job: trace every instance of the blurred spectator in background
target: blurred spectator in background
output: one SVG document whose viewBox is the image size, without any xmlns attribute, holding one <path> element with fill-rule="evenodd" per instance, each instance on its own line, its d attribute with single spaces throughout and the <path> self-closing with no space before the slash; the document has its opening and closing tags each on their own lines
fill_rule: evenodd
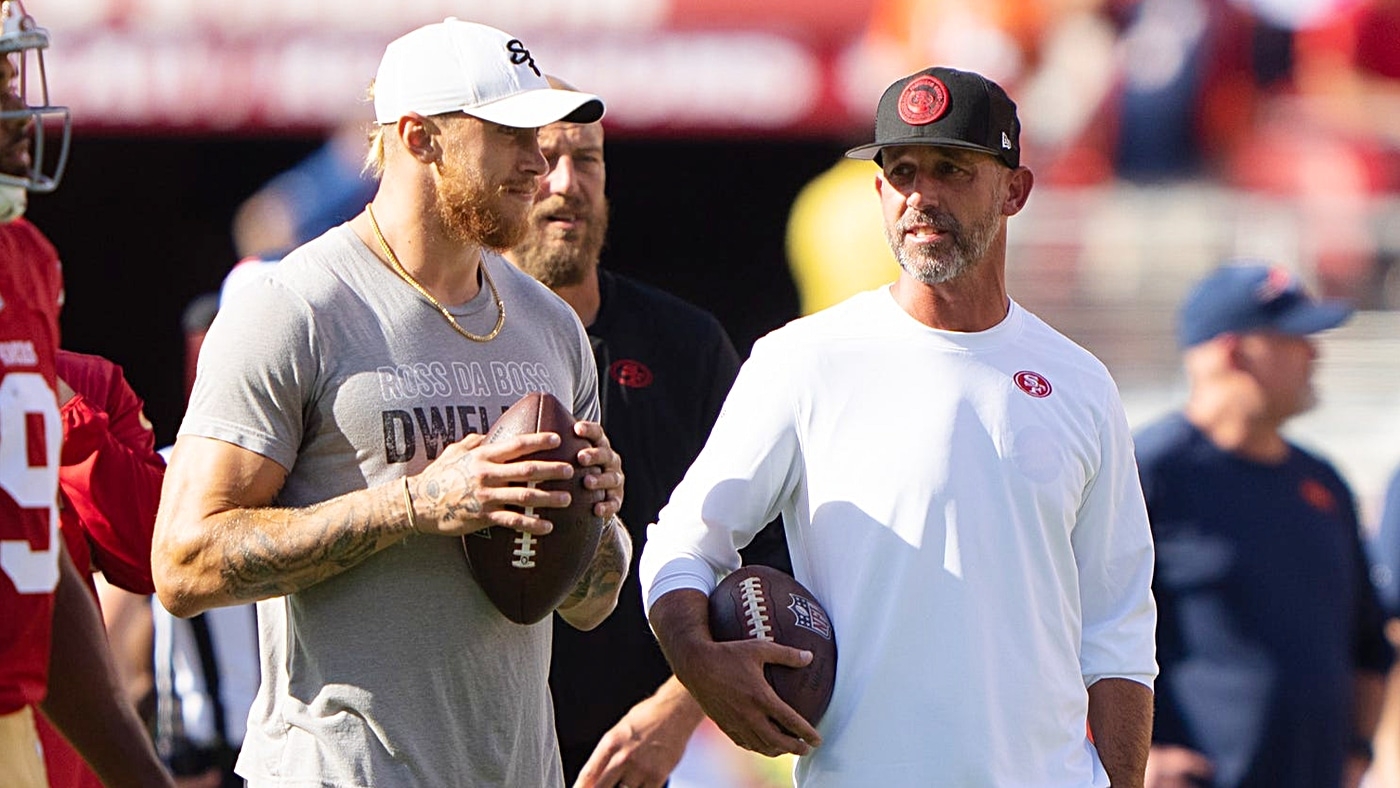
<svg viewBox="0 0 1400 788">
<path fill-rule="evenodd" d="M 1400 190 L 1400 4 L 1393 0 L 1361 0 L 1352 3 L 1268 4 L 1255 0 L 1256 28 L 1274 31 L 1289 68 L 1252 102 L 1240 104 L 1252 109 L 1225 147 L 1224 178 L 1235 187 L 1297 201 L 1303 238 L 1312 253 L 1316 276 L 1323 293 L 1349 298 L 1363 306 L 1386 305 L 1378 284 L 1392 260 L 1383 257 L 1371 220 L 1377 198 Z"/>
<path fill-rule="evenodd" d="M 1393 646 L 1400 646 L 1400 468 L 1392 475 L 1386 490 L 1379 526 L 1367 546 L 1372 564 L 1371 575 L 1388 621 L 1387 633 Z M 1375 739 L 1375 767 L 1371 776 L 1374 782 L 1367 785 L 1384 786 L 1400 785 L 1400 665 L 1394 667 L 1388 681 L 1385 705 Z"/>
<path fill-rule="evenodd" d="M 151 599 L 152 635 L 146 642 L 148 658 L 154 663 L 155 710 L 154 731 L 157 751 L 175 776 L 178 788 L 241 788 L 243 782 L 233 771 L 245 735 L 247 718 L 260 681 L 255 610 L 252 604 L 212 609 L 186 619 L 177 618 Z"/>
<path fill-rule="evenodd" d="M 1370 763 L 1370 744 L 1380 710 L 1384 677 L 1393 657 L 1363 556 L 1353 494 L 1331 464 L 1289 442 L 1280 432 L 1285 422 L 1314 405 L 1311 377 L 1317 350 L 1309 335 L 1340 325 L 1352 312 L 1344 303 L 1313 301 L 1290 272 L 1260 263 L 1224 264 L 1196 285 L 1180 307 L 1177 333 L 1191 390 L 1184 409 L 1142 429 L 1136 437 L 1138 463 L 1157 550 L 1154 590 L 1159 610 L 1157 708 L 1146 786 L 1211 785 L 1220 788 L 1355 788 Z"/>
<path fill-rule="evenodd" d="M 1381 517 L 1376 533 L 1368 545 L 1373 563 L 1372 575 L 1381 604 L 1390 618 L 1400 618 L 1400 468 L 1391 477 L 1386 490 Z"/>
<path fill-rule="evenodd" d="M 947 62 L 981 73 L 1003 85 L 1017 83 L 1033 69 L 1045 26 L 1066 6 L 1079 3 L 1028 0 L 876 0 L 865 33 L 865 49 L 874 69 L 882 73 L 907 73 L 911 64 L 922 65 L 930 61 Z"/>
<path fill-rule="evenodd" d="M 279 258 L 294 248 L 360 213 L 373 196 L 378 182 L 364 171 L 364 154 L 368 132 L 368 121 L 357 120 L 343 124 L 325 144 L 290 169 L 273 178 L 239 206 L 233 220 L 232 231 L 236 254 L 240 259 L 250 257 Z"/>
<path fill-rule="evenodd" d="M 152 622 L 149 594 L 132 592 L 108 581 L 102 573 L 91 575 L 99 602 L 99 606 L 120 683 L 128 702 L 134 707 L 149 732 L 154 724 L 155 701 L 151 654 Z"/>
<path fill-rule="evenodd" d="M 1126 0 L 1112 4 L 1112 15 L 1120 26 L 1119 82 L 1114 99 L 1112 154 L 1115 174 L 1130 181 L 1157 182 L 1199 177 L 1208 172 L 1212 147 L 1223 143 L 1218 138 L 1238 135 L 1261 88 L 1288 75 L 1287 44 L 1273 28 L 1257 32 L 1247 10 L 1227 0 Z"/>
<path fill-rule="evenodd" d="M 1323 294 L 1344 297 L 1366 307 L 1384 304 L 1376 285 L 1391 261 L 1381 257 L 1369 216 L 1373 200 L 1400 187 L 1400 2 L 1389 0 L 1274 2 L 1267 0 L 1141 0 L 1120 4 L 1116 10 L 1122 26 L 1122 80 L 1116 103 L 1115 171 L 1124 179 L 1149 182 L 1202 177 L 1217 179 L 1226 186 L 1295 202 L 1300 217 L 1299 236 Z"/>
<path fill-rule="evenodd" d="M 1044 4 L 1018 0 L 878 0 L 850 81 L 875 83 L 903 63 L 937 60 L 976 68 L 1000 80 L 1034 123 L 1024 146 L 1045 187 L 1141 185 L 1168 189 L 1203 183 L 1220 185 L 1245 212 L 1248 200 L 1262 198 L 1297 217 L 1288 236 L 1270 247 L 1304 264 L 1324 295 L 1344 297 L 1366 308 L 1400 305 L 1400 251 L 1383 239 L 1384 197 L 1400 192 L 1400 0 L 1056 0 Z M 794 272 L 803 295 L 825 289 L 822 278 L 846 287 L 836 256 L 817 249 L 793 252 Z M 825 199 L 817 226 L 858 227 L 843 218 L 829 183 L 804 195 L 807 203 Z M 1037 265 L 1054 265 L 1067 255 L 1047 254 Z"/>
<path fill-rule="evenodd" d="M 207 293 L 196 297 L 187 304 L 181 316 L 181 322 L 184 340 L 183 392 L 187 403 L 194 382 L 199 352 L 206 334 L 217 312 L 220 296 L 212 293 Z"/>
</svg>

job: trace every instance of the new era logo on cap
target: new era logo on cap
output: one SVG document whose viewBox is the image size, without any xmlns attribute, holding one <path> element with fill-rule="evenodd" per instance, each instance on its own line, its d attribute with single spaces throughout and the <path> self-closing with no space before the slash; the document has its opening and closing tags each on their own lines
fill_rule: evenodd
<svg viewBox="0 0 1400 788">
<path fill-rule="evenodd" d="M 594 95 L 550 87 L 529 49 L 520 39 L 488 26 L 452 18 L 411 31 L 388 45 L 380 63 L 374 89 L 376 122 L 387 125 L 412 112 L 427 116 L 459 111 L 484 120 L 516 128 L 537 128 L 561 120 L 582 123 L 598 121 L 604 113 L 603 101 Z"/>
<path fill-rule="evenodd" d="M 875 142 L 850 149 L 846 155 L 851 158 L 880 160 L 880 151 L 888 146 L 925 145 L 956 147 L 983 151 L 994 156 L 1013 169 L 1019 166 L 1019 125 L 1015 105 L 1000 86 L 979 74 L 943 67 L 933 67 L 896 81 L 888 87 L 880 100 L 877 111 Z"/>
</svg>

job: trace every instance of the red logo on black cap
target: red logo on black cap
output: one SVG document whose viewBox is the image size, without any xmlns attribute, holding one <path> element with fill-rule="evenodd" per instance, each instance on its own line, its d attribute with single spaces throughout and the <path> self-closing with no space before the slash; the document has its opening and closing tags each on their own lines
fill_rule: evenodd
<svg viewBox="0 0 1400 788">
<path fill-rule="evenodd" d="M 1014 383 L 1025 393 L 1035 398 L 1043 398 L 1049 396 L 1053 390 L 1049 381 L 1038 373 L 1030 371 L 1019 371 L 1014 376 Z"/>
<path fill-rule="evenodd" d="M 945 113 L 948 107 L 948 89 L 942 81 L 930 75 L 921 75 L 908 83 L 900 95 L 898 103 L 898 114 L 903 121 L 910 125 L 926 125 L 935 121 Z"/>
</svg>

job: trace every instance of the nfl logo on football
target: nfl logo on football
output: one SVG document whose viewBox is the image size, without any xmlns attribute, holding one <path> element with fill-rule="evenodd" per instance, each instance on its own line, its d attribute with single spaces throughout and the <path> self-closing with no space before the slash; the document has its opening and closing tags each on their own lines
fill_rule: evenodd
<svg viewBox="0 0 1400 788">
<path fill-rule="evenodd" d="M 796 624 L 813 632 L 827 640 L 831 640 L 831 626 L 825 613 L 808 598 L 794 594 L 789 594 L 792 601 L 788 608 L 794 615 Z"/>
</svg>

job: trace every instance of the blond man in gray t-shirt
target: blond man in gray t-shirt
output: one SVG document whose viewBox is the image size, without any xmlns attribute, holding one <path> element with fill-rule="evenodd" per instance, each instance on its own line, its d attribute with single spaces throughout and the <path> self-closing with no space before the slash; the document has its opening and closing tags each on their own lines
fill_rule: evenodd
<svg viewBox="0 0 1400 788">
<path fill-rule="evenodd" d="M 366 212 L 297 250 L 222 310 L 205 341 L 194 391 L 170 464 L 156 530 L 153 567 L 161 600 L 174 614 L 188 615 L 217 606 L 257 601 L 262 678 L 237 771 L 253 786 L 561 786 L 562 782 L 547 683 L 552 622 L 516 625 L 498 613 L 468 574 L 458 536 L 495 525 L 541 535 L 550 526 L 531 511 L 565 505 L 568 496 L 520 484 L 569 476 L 567 463 L 520 462 L 519 457 L 557 445 L 558 435 L 537 433 L 486 445 L 481 437 L 505 408 L 530 391 L 549 391 L 571 408 L 592 448 L 580 453 L 579 462 L 602 470 L 584 477 L 609 525 L 584 579 L 557 612 L 573 626 L 590 629 L 611 613 L 630 559 L 631 543 L 615 518 L 622 499 L 622 465 L 599 425 L 596 372 L 586 335 L 567 303 L 495 254 L 517 241 L 544 165 L 536 128 L 559 119 L 596 120 L 604 110 L 597 96 L 549 88 L 522 41 L 492 28 L 451 19 L 410 32 L 388 46 L 376 77 L 371 159 L 382 181 Z"/>
</svg>

